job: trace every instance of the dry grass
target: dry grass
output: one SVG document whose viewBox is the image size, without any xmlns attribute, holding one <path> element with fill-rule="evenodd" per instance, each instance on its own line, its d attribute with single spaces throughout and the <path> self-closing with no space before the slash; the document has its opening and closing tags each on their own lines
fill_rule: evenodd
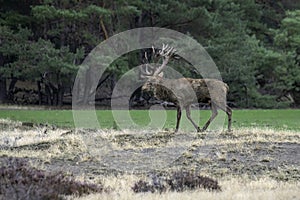
<svg viewBox="0 0 300 200">
<path fill-rule="evenodd" d="M 110 193 L 97 194 L 93 194 L 83 197 L 74 199 L 79 200 L 99 200 L 97 199 L 105 200 L 118 199 L 122 200 L 129 199 L 166 200 L 174 200 L 185 199 L 189 200 L 200 199 L 212 200 L 221 199 L 228 200 L 232 199 L 247 200 L 264 200 L 268 199 L 273 200 L 287 200 L 298 199 L 300 194 L 300 183 L 292 183 L 280 182 L 270 179 L 264 178 L 257 180 L 249 180 L 246 178 L 232 178 L 228 180 L 223 180 L 219 181 L 222 188 L 222 192 L 211 192 L 203 190 L 190 191 L 180 192 L 170 192 L 159 194 L 155 193 L 151 193 L 137 194 L 133 193 L 129 186 L 133 185 L 133 184 L 138 178 L 134 176 L 127 176 L 123 177 L 117 177 L 119 178 L 111 177 L 107 178 L 104 185 L 109 186 L 116 189 Z"/>
<path fill-rule="evenodd" d="M 229 133 L 224 132 L 190 133 L 181 132 L 174 134 L 164 131 L 153 131 L 149 130 L 139 131 L 126 130 L 122 131 L 110 130 L 76 130 L 59 129 L 49 126 L 23 127 L 22 123 L 5 120 L 0 120 L 0 162 L 2 157 L 26 157 L 33 160 L 32 164 L 36 167 L 51 171 L 57 168 L 75 173 L 79 180 L 87 180 L 94 183 L 102 182 L 105 187 L 112 188 L 110 193 L 94 194 L 83 197 L 67 197 L 70 199 L 85 200 L 101 199 L 198 199 L 298 199 L 300 195 L 300 176 L 299 161 L 300 133 L 296 131 L 277 130 L 264 128 L 242 128 Z M 131 188 L 137 180 L 146 176 L 147 169 L 144 173 L 135 173 L 134 167 L 144 162 L 147 167 L 147 160 L 140 161 L 139 153 L 146 150 L 168 155 L 158 160 L 153 160 L 153 166 L 157 166 L 161 160 L 170 162 L 168 166 L 156 170 L 167 172 L 179 170 L 185 170 L 199 172 L 199 174 L 217 179 L 222 188 L 222 192 L 211 192 L 199 189 L 194 191 L 176 192 L 169 192 L 160 194 L 154 193 L 135 194 Z M 176 147 L 179 153 L 174 159 L 166 160 L 169 155 L 174 156 L 173 152 L 167 152 L 168 148 Z M 106 164 L 114 160 L 119 171 Z M 119 153 L 123 157 L 116 157 L 115 151 Z M 130 152 L 138 153 L 136 157 L 132 154 Z M 117 166 L 121 163 L 129 166 Z M 103 153 L 103 158 L 98 154 Z"/>
</svg>

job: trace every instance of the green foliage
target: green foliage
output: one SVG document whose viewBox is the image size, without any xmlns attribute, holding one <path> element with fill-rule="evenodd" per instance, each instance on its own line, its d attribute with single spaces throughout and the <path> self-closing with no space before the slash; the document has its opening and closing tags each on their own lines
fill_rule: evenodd
<svg viewBox="0 0 300 200">
<path fill-rule="evenodd" d="M 22 79 L 30 78 L 31 74 L 31 63 L 33 59 L 30 49 L 31 49 L 31 43 L 28 39 L 33 36 L 29 29 L 25 28 L 18 27 L 18 29 L 16 32 L 12 31 L 9 27 L 4 26 L 0 26 L 0 35 L 2 43 L 0 49 L 0 53 L 7 58 L 8 62 L 4 66 L 0 68 L 0 73 L 4 76 L 10 77 L 11 76 L 16 77 Z"/>
<path fill-rule="evenodd" d="M 103 16 L 107 16 L 111 15 L 111 11 L 102 7 L 94 5 L 88 5 L 87 7 L 82 10 L 82 13 L 86 14 L 92 16 L 90 15 Z"/>
<path fill-rule="evenodd" d="M 287 15 L 282 21 L 282 25 L 280 29 L 275 31 L 275 46 L 279 49 L 281 54 L 284 59 L 283 61 L 283 65 L 277 67 L 275 73 L 280 77 L 279 80 L 282 84 L 280 84 L 280 89 L 285 92 L 289 92 L 293 97 L 296 104 L 300 104 L 300 98 L 299 94 L 300 90 L 300 34 L 300 10 L 296 10 L 294 11 L 289 11 L 286 13 Z"/>
<path fill-rule="evenodd" d="M 0 71 L 4 76 L 17 78 L 23 80 L 39 80 L 42 74 L 49 72 L 57 74 L 61 76 L 73 75 L 79 67 L 75 65 L 75 60 L 80 60 L 83 56 L 83 49 L 78 49 L 76 53 L 72 53 L 68 47 L 62 47 L 59 49 L 55 48 L 54 44 L 49 41 L 41 39 L 41 38 L 36 41 L 31 41 L 32 34 L 30 30 L 23 28 L 19 27 L 18 31 L 14 32 L 7 27 L 3 26 L 0 29 L 2 29 L 0 37 L 2 38 L 3 44 L 0 48 L 0 53 L 8 58 L 9 62 L 2 67 L 1 67 Z"/>
<path fill-rule="evenodd" d="M 300 17 L 299 4 L 292 1 L 247 0 L 243 1 L 233 0 L 208 0 L 200 1 L 196 0 L 188 1 L 173 0 L 157 1 L 122 0 L 112 1 L 107 0 L 97 1 L 93 0 L 89 1 L 66 0 L 20 1 L 2 1 L 3 5 L 0 9 L 0 64 L 0 78 L 23 80 L 39 81 L 45 73 L 52 74 L 49 78 L 50 83 L 55 86 L 65 84 L 72 85 L 78 66 L 83 59 L 95 46 L 109 37 L 121 31 L 139 27 L 153 26 L 170 28 L 191 36 L 205 47 L 216 63 L 224 80 L 230 86 L 229 101 L 240 107 L 276 107 L 286 105 L 300 105 L 300 67 Z M 107 72 L 113 74 L 118 78 L 132 68 L 141 64 L 140 52 L 130 52 L 112 63 Z M 186 62 L 182 60 L 173 63 L 176 69 L 185 76 L 197 78 L 200 76 L 193 72 L 193 68 Z M 285 96 L 291 96 L 293 100 L 286 100 Z M 108 64 L 111 58 L 107 57 Z"/>
<path fill-rule="evenodd" d="M 256 63 L 258 62 L 256 59 L 257 51 L 260 47 L 259 42 L 255 36 L 248 34 L 247 22 L 250 20 L 246 18 L 245 11 L 240 3 L 240 2 L 233 1 L 227 0 L 229 1 L 216 1 L 213 6 L 216 10 L 213 14 L 213 19 L 211 29 L 214 34 L 207 42 L 208 47 L 207 50 L 214 59 L 223 77 L 224 81 L 228 83 L 230 88 L 229 97 L 229 101 L 237 102 L 237 106 L 246 107 L 255 107 L 255 102 L 253 101 L 258 95 L 253 93 L 257 90 L 257 84 L 255 76 L 257 72 Z"/>
</svg>

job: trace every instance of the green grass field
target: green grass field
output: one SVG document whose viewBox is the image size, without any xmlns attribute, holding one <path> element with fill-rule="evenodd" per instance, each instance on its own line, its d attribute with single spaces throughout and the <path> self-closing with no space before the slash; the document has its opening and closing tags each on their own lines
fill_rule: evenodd
<svg viewBox="0 0 300 200">
<path fill-rule="evenodd" d="M 300 110 L 292 109 L 288 109 L 284 110 L 233 110 L 233 128 L 246 127 L 265 127 L 279 129 L 296 130 L 300 130 Z M 0 118 L 26 122 L 53 124 L 59 127 L 74 127 L 72 110 L 0 110 Z M 112 112 L 109 110 L 97 110 L 96 113 L 102 128 L 111 128 L 115 127 Z M 148 111 L 144 110 L 131 110 L 130 114 L 134 122 L 141 125 L 145 125 L 149 123 L 150 120 Z M 167 119 L 164 128 L 174 128 L 176 121 L 176 110 L 167 110 Z M 210 115 L 210 110 L 200 110 L 200 117 L 201 119 L 200 124 L 202 126 L 206 122 Z M 199 111 L 194 110 L 192 114 L 196 115 Z M 183 115 L 183 121 L 187 121 L 184 113 Z M 116 111 L 120 113 L 125 111 Z M 157 113 L 162 112 L 158 110 Z"/>
</svg>

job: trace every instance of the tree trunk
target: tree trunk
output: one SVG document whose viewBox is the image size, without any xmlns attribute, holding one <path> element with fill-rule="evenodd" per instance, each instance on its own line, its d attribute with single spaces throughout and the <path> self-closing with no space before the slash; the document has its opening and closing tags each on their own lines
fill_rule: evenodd
<svg viewBox="0 0 300 200">
<path fill-rule="evenodd" d="M 50 88 L 46 83 L 45 88 L 45 90 L 47 99 L 47 103 L 49 106 L 53 105 L 52 95 L 51 92 Z"/>
<path fill-rule="evenodd" d="M 7 101 L 7 89 L 6 78 L 5 78 L 1 76 L 0 77 L 0 103 L 6 103 Z"/>
<path fill-rule="evenodd" d="M 18 80 L 17 78 L 12 78 L 12 79 L 9 85 L 8 94 L 8 100 L 12 102 L 13 102 L 14 98 L 14 89 L 16 84 Z"/>
<path fill-rule="evenodd" d="M 38 94 L 39 100 L 39 105 L 43 104 L 42 103 L 42 98 L 41 85 L 41 81 L 37 81 Z"/>
<path fill-rule="evenodd" d="M 57 97 L 58 95 L 57 104 L 59 107 L 63 106 L 63 102 L 64 94 L 65 89 L 64 86 L 59 85 L 58 88 L 58 93 Z"/>
<path fill-rule="evenodd" d="M 90 89 L 91 85 L 90 83 L 91 77 L 90 69 L 91 68 L 87 69 L 84 75 L 84 90 L 83 101 L 83 105 L 88 105 L 88 102 L 89 104 L 91 97 L 90 99 L 91 87 Z"/>
<path fill-rule="evenodd" d="M 6 79 L 7 78 L 3 77 L 4 76 L 0 74 L 0 103 L 6 103 L 7 101 L 7 86 Z M 0 54 L 0 66 L 4 66 L 4 58 L 2 54 Z"/>
<path fill-rule="evenodd" d="M 300 92 L 295 89 L 291 92 L 291 94 L 294 100 L 295 106 L 298 107 L 300 106 Z M 300 88 L 300 83 L 297 85 L 297 83 L 295 88 L 297 88 L 298 85 L 298 88 Z"/>
</svg>

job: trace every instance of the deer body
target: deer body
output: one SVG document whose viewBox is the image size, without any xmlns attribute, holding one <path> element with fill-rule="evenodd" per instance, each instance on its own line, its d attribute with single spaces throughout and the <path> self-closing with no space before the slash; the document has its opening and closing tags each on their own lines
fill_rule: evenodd
<svg viewBox="0 0 300 200">
<path fill-rule="evenodd" d="M 174 103 L 177 108 L 177 120 L 175 132 L 178 131 L 181 118 L 182 110 L 185 109 L 187 117 L 196 129 L 198 132 L 205 131 L 218 114 L 218 109 L 224 110 L 228 116 L 228 131 L 231 131 L 231 121 L 232 111 L 230 107 L 226 103 L 226 97 L 229 88 L 227 84 L 219 80 L 215 79 L 194 79 L 190 78 L 168 79 L 163 77 L 161 72 L 168 62 L 169 58 L 171 58 L 174 54 L 175 50 L 164 45 L 162 49 L 159 54 L 163 57 L 163 62 L 161 66 L 156 69 L 150 69 L 149 71 L 146 65 L 146 69 L 141 69 L 143 74 L 148 77 L 147 81 L 142 87 L 142 91 L 152 92 L 156 98 L 162 100 Z M 193 121 L 190 115 L 190 108 L 192 104 L 197 102 L 208 103 L 210 104 L 212 112 L 211 116 L 202 129 Z"/>
</svg>

